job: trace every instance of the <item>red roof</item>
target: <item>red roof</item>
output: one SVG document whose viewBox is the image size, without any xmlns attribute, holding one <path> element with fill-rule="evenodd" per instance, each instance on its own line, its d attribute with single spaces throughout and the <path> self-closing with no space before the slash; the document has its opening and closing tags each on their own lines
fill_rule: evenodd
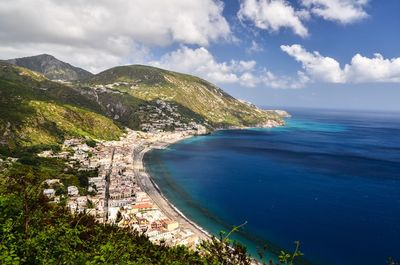
<svg viewBox="0 0 400 265">
<path fill-rule="evenodd" d="M 136 204 L 132 206 L 132 208 L 137 209 L 144 209 L 153 208 L 153 205 L 150 203 L 143 203 L 141 204 Z"/>
</svg>

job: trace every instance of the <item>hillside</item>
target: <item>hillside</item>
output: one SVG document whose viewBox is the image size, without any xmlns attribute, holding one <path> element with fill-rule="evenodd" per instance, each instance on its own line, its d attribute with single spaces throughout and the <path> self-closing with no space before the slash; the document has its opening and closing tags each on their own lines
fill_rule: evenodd
<svg viewBox="0 0 400 265">
<path fill-rule="evenodd" d="M 41 55 L 19 59 L 14 62 L 29 67 L 29 69 L 0 61 L 0 145 L 11 147 L 61 143 L 66 137 L 78 136 L 94 139 L 114 139 L 121 135 L 121 128 L 125 126 L 132 129 L 154 132 L 180 130 L 194 130 L 205 132 L 220 128 L 255 126 L 274 126 L 284 124 L 281 116 L 276 111 L 264 111 L 249 103 L 237 100 L 214 85 L 202 79 L 193 76 L 142 65 L 121 66 L 110 69 L 93 76 L 88 74 L 81 81 L 67 84 L 49 80 L 46 75 L 35 71 L 40 66 L 47 65 L 47 61 L 55 61 L 57 65 L 68 66 L 72 69 L 77 69 L 48 55 Z"/>
<path fill-rule="evenodd" d="M 50 55 L 46 54 L 42 54 L 40 55 L 34 56 L 7 60 L 6 62 L 35 71 L 41 73 L 46 77 L 51 80 L 55 80 L 74 81 L 88 78 L 92 76 L 93 74 L 87 71 L 69 64 L 61 61 Z"/>
<path fill-rule="evenodd" d="M 246 248 L 224 236 L 201 242 L 196 248 L 190 249 L 186 246 L 170 246 L 166 244 L 155 244 L 146 236 L 118 226 L 98 223 L 93 215 L 88 214 L 95 204 L 89 198 L 86 205 L 88 212 L 72 213 L 66 206 L 69 201 L 68 186 L 75 185 L 82 196 L 90 195 L 89 178 L 100 175 L 100 168 L 82 169 L 80 160 L 69 161 L 70 156 L 44 156 L 45 152 L 71 152 L 72 148 L 62 144 L 66 139 L 79 138 L 82 145 L 92 145 L 99 140 L 115 140 L 124 134 L 124 127 L 156 133 L 162 131 L 189 131 L 193 133 L 202 133 L 223 127 L 268 126 L 283 124 L 282 118 L 275 111 L 263 111 L 248 103 L 239 101 L 210 83 L 196 77 L 145 66 L 127 66 L 114 68 L 78 82 L 67 83 L 51 81 L 44 74 L 16 65 L 0 61 L 0 229 L 3 233 L 0 244 L 0 264 L 7 264 L 151 264 L 251 264 Z M 52 202 L 43 192 L 50 187 L 47 180 L 58 179 L 60 184 L 51 187 L 60 200 L 59 204 Z M 119 169 L 122 163 L 116 163 Z M 88 157 L 95 154 L 88 152 Z"/>
<path fill-rule="evenodd" d="M 214 128 L 227 127 L 260 126 L 264 126 L 270 121 L 274 121 L 278 124 L 282 123 L 281 117 L 276 113 L 272 111 L 265 111 L 257 108 L 253 105 L 247 104 L 235 99 L 216 86 L 200 78 L 148 66 L 138 65 L 132 65 L 130 66 L 122 66 L 113 68 L 100 73 L 90 78 L 87 82 L 90 86 L 100 88 L 107 88 L 126 93 L 140 99 L 147 101 L 161 100 L 178 104 L 182 106 L 204 118 L 205 122 Z"/>
<path fill-rule="evenodd" d="M 23 68 L 0 62 L 0 146 L 14 149 L 18 147 L 24 147 L 38 145 L 53 145 L 62 142 L 65 138 L 72 137 L 84 137 L 92 139 L 101 139 L 108 140 L 117 139 L 122 134 L 122 130 L 110 119 L 102 115 L 95 111 L 95 105 L 81 97 L 79 93 L 67 87 L 50 81 L 41 74 Z"/>
</svg>

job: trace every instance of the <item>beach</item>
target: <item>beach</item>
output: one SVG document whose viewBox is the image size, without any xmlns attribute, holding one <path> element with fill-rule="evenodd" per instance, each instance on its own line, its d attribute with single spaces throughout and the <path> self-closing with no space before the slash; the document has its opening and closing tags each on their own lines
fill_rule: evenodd
<svg viewBox="0 0 400 265">
<path fill-rule="evenodd" d="M 85 142 L 78 139 L 65 140 L 62 150 L 73 150 L 73 155 L 65 152 L 57 153 L 45 152 L 41 155 L 48 157 L 58 157 L 65 154 L 67 159 L 72 163 L 80 165 L 80 170 L 98 170 L 98 175 L 88 179 L 89 184 L 88 189 L 90 194 L 81 194 L 75 186 L 69 186 L 68 207 L 72 213 L 86 212 L 95 217 L 98 222 L 112 224 L 145 234 L 154 243 L 164 243 L 171 246 L 184 245 L 194 249 L 201 241 L 211 239 L 212 235 L 205 229 L 187 217 L 172 203 L 164 195 L 162 191 L 163 187 L 158 186 L 145 166 L 143 160 L 146 153 L 154 149 L 165 149 L 170 145 L 200 134 L 197 130 L 190 130 L 170 132 L 147 132 L 135 131 L 127 129 L 125 135 L 116 141 L 106 141 L 98 143 L 95 147 L 88 147 Z"/>
<path fill-rule="evenodd" d="M 152 179 L 151 176 L 146 169 L 143 162 L 143 158 L 145 154 L 155 148 L 167 148 L 168 146 L 177 142 L 195 136 L 193 135 L 171 133 L 171 137 L 163 137 L 160 139 L 150 143 L 145 147 L 139 145 L 133 155 L 134 159 L 135 176 L 141 189 L 146 193 L 166 216 L 172 220 L 177 221 L 182 228 L 190 229 L 200 240 L 205 240 L 210 239 L 211 235 L 205 230 L 189 219 L 170 202 L 168 200 L 162 193 L 160 189 Z"/>
</svg>

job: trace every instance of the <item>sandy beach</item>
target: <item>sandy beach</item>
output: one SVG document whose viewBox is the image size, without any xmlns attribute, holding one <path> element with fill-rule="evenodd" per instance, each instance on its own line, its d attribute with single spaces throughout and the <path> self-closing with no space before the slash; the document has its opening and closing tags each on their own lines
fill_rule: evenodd
<svg viewBox="0 0 400 265">
<path fill-rule="evenodd" d="M 157 185 L 152 179 L 151 176 L 146 169 L 143 162 L 143 158 L 145 154 L 153 149 L 158 148 L 166 148 L 170 145 L 187 138 L 195 136 L 193 135 L 184 135 L 172 137 L 168 139 L 163 139 L 159 141 L 155 141 L 147 146 L 143 146 L 133 153 L 134 160 L 135 176 L 141 189 L 148 194 L 148 195 L 165 215 L 169 217 L 170 219 L 178 222 L 181 227 L 190 229 L 201 240 L 210 239 L 211 235 L 204 229 L 188 218 L 167 199 L 162 193 L 160 189 Z"/>
</svg>

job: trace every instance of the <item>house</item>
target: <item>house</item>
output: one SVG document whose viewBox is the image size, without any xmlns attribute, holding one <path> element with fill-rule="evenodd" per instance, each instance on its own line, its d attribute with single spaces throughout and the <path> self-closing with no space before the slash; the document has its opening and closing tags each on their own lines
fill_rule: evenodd
<svg viewBox="0 0 400 265">
<path fill-rule="evenodd" d="M 174 231 L 172 230 L 178 229 L 179 225 L 179 223 L 178 222 L 167 219 L 163 220 L 162 221 L 162 226 L 169 231 Z"/>
<path fill-rule="evenodd" d="M 136 212 L 148 211 L 153 209 L 153 207 L 152 203 L 139 203 L 141 204 L 136 204 L 131 206 L 131 211 L 135 213 Z"/>
<path fill-rule="evenodd" d="M 76 198 L 76 202 L 79 207 L 81 208 L 85 208 L 87 205 L 87 203 L 88 201 L 86 196 L 80 196 Z"/>
<path fill-rule="evenodd" d="M 79 191 L 77 187 L 75 186 L 68 186 L 67 191 L 68 191 L 68 195 L 71 196 L 75 196 L 79 195 Z"/>
<path fill-rule="evenodd" d="M 75 201 L 68 201 L 67 203 L 67 207 L 70 209 L 71 213 L 76 213 L 77 211 L 78 206 L 77 205 Z"/>
</svg>

